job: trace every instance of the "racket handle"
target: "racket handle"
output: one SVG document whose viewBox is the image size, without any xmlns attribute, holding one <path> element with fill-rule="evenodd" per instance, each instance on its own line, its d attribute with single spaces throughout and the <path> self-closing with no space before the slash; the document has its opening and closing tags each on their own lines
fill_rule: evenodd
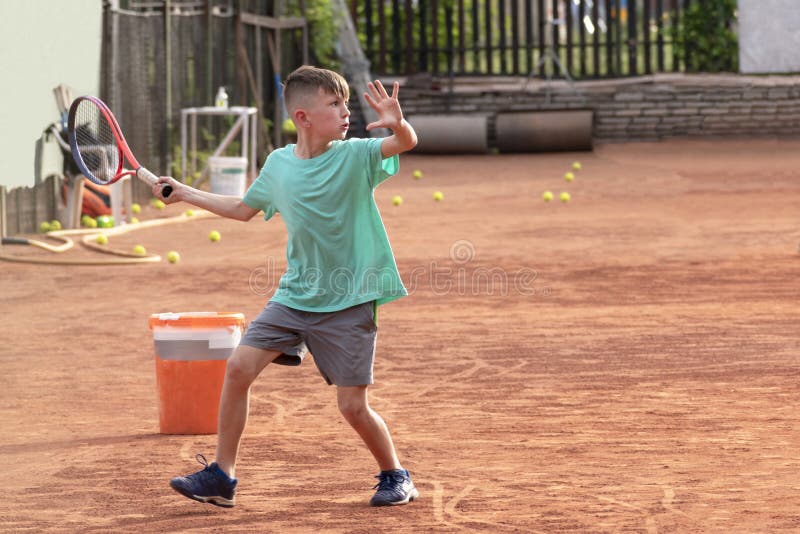
<svg viewBox="0 0 800 534">
<path fill-rule="evenodd" d="M 146 182 L 152 186 L 158 183 L 158 177 L 144 167 L 140 167 L 136 172 L 137 177 L 141 179 Z M 162 188 L 161 193 L 164 198 L 169 197 L 173 190 L 172 186 L 168 185 L 164 185 Z"/>
</svg>

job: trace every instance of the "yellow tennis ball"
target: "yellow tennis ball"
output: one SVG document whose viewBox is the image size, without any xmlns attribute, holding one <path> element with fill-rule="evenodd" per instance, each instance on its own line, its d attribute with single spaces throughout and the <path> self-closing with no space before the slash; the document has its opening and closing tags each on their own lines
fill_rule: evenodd
<svg viewBox="0 0 800 534">
<path fill-rule="evenodd" d="M 582 166 L 580 162 L 576 161 L 572 163 L 572 166 L 573 170 L 577 170 L 575 171 L 581 170 Z"/>
<path fill-rule="evenodd" d="M 138 224 L 140 222 L 138 218 L 136 217 L 132 217 L 130 222 L 132 223 L 130 224 Z"/>
<path fill-rule="evenodd" d="M 131 206 L 131 210 L 133 214 L 138 214 L 141 212 L 141 208 L 140 204 L 137 203 L 133 203 Z"/>
<path fill-rule="evenodd" d="M 137 255 L 142 256 L 146 255 L 146 250 L 144 246 L 141 245 L 137 245 L 133 247 L 132 252 Z"/>
<path fill-rule="evenodd" d="M 416 171 L 415 169 L 412 173 L 413 178 L 418 180 L 422 178 L 423 177 L 423 173 L 421 170 L 417 169 Z"/>
<path fill-rule="evenodd" d="M 441 191 L 437 191 L 433 193 L 433 199 L 438 202 L 439 201 L 443 200 L 444 197 L 442 192 Z"/>
<path fill-rule="evenodd" d="M 102 234 L 101 234 L 96 237 L 95 242 L 100 245 L 104 245 L 108 243 L 108 239 L 106 235 Z"/>
<path fill-rule="evenodd" d="M 40 232 L 43 233 L 49 232 L 51 229 L 51 223 L 47 221 L 44 221 L 40 223 L 39 228 Z"/>
<path fill-rule="evenodd" d="M 174 251 L 169 251 L 167 254 L 167 258 L 168 262 L 174 264 L 179 262 L 180 260 L 180 255 L 178 252 Z"/>
<path fill-rule="evenodd" d="M 573 181 L 575 177 L 573 173 L 571 172 L 567 172 L 566 174 L 565 172 L 564 178 L 567 182 L 571 182 Z"/>
<path fill-rule="evenodd" d="M 398 206 L 402 204 L 403 200 L 401 196 L 398 195 L 393 197 L 392 202 L 395 206 Z"/>
<path fill-rule="evenodd" d="M 50 222 L 50 229 L 53 231 L 59 230 L 63 227 L 62 226 L 59 220 L 54 220 Z"/>
<path fill-rule="evenodd" d="M 162 200 L 158 199 L 157 199 L 153 202 L 153 206 L 157 209 L 161 210 L 165 209 L 166 205 Z"/>
<path fill-rule="evenodd" d="M 283 121 L 282 125 L 282 129 L 284 133 L 292 134 L 296 134 L 297 132 L 296 126 L 292 120 L 288 118 Z"/>
<path fill-rule="evenodd" d="M 84 224 L 87 228 L 97 228 L 98 226 L 97 220 L 93 218 L 89 217 L 88 217 Z"/>
<path fill-rule="evenodd" d="M 209 234 L 209 238 L 211 242 L 216 242 L 220 241 L 221 237 L 221 235 L 218 231 L 214 230 L 212 230 Z"/>
<path fill-rule="evenodd" d="M 542 194 L 542 198 L 545 202 L 549 202 L 553 200 L 554 196 L 552 192 L 550 191 L 546 191 Z"/>
<path fill-rule="evenodd" d="M 562 192 L 559 197 L 562 202 L 565 203 L 569 202 L 571 198 L 571 195 L 567 192 Z"/>
<path fill-rule="evenodd" d="M 185 212 L 185 216 L 190 217 L 194 216 L 195 213 L 194 210 L 190 209 L 187 209 Z"/>
</svg>

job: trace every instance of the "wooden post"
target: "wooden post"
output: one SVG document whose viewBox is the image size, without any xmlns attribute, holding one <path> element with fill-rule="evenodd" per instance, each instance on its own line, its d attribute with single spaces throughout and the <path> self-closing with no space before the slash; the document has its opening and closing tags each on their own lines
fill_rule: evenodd
<svg viewBox="0 0 800 534">
<path fill-rule="evenodd" d="M 7 212 L 6 205 L 6 189 L 4 185 L 0 185 L 0 239 L 7 237 L 7 229 L 6 216 Z"/>
<path fill-rule="evenodd" d="M 67 195 L 67 202 L 65 227 L 69 229 L 79 228 L 82 209 L 84 182 L 84 178 L 81 174 L 74 176 L 68 188 Z"/>
<path fill-rule="evenodd" d="M 206 103 L 213 102 L 215 94 L 213 84 L 213 18 L 212 14 L 213 6 L 212 0 L 206 0 L 206 86 Z"/>
<path fill-rule="evenodd" d="M 165 0 L 164 7 L 165 39 L 165 67 L 166 85 L 165 89 L 166 115 L 166 157 L 165 168 L 162 170 L 168 174 L 171 174 L 172 146 L 172 66 L 171 49 L 172 51 L 171 20 L 171 0 Z"/>
</svg>

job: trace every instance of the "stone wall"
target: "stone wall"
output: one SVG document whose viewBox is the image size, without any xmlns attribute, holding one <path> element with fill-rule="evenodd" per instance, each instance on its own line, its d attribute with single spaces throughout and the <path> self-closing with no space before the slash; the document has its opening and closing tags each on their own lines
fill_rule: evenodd
<svg viewBox="0 0 800 534">
<path fill-rule="evenodd" d="M 589 108 L 594 110 L 594 140 L 602 142 L 657 140 L 678 137 L 800 137 L 800 76 L 687 75 L 681 74 L 660 74 L 651 76 L 609 80 L 576 82 L 573 86 L 562 79 L 548 84 L 537 79 L 513 78 L 458 78 L 451 85 L 447 79 L 426 76 L 411 77 L 403 81 L 400 96 L 405 115 L 453 113 L 482 113 L 490 116 L 489 143 L 493 143 L 491 117 L 498 112 Z"/>
</svg>

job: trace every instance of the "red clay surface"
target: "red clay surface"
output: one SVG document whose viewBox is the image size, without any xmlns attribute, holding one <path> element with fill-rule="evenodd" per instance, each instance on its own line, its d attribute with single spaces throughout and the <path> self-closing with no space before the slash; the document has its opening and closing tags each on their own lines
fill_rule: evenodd
<svg viewBox="0 0 800 534">
<path fill-rule="evenodd" d="M 402 173 L 377 189 L 378 200 L 410 297 L 383 307 L 372 404 L 389 423 L 403 462 L 413 472 L 422 499 L 408 506 L 383 510 L 367 507 L 377 466 L 335 408 L 335 390 L 326 386 L 310 360 L 299 368 L 270 367 L 253 387 L 250 419 L 240 455 L 237 506 L 230 511 L 189 501 L 169 490 L 168 478 L 196 470 L 195 452 L 213 456 L 215 436 L 159 435 L 153 344 L 145 321 L 155 311 L 240 310 L 250 319 L 260 311 L 283 268 L 285 237 L 281 220 L 242 223 L 210 218 L 112 237 L 111 245 L 126 251 L 139 242 L 154 252 L 180 251 L 182 262 L 108 267 L 65 267 L 5 263 L 0 266 L 0 352 L 3 492 L 0 531 L 41 532 L 453 532 L 578 532 L 771 532 L 800 530 L 800 254 L 800 141 L 723 141 L 693 141 L 601 146 L 594 153 L 465 157 L 402 156 Z M 547 189 L 572 193 L 570 204 L 540 200 Z M 561 178 L 576 158 L 584 165 L 572 184 Z M 41 257 L 44 251 L 15 247 L 4 252 Z M 83 257 L 97 254 L 79 247 L 60 256 Z M 207 241 L 212 228 L 223 233 L 219 244 Z M 164 215 L 146 207 L 142 219 Z M 426 174 L 417 182 L 410 175 L 417 167 Z M 431 200 L 436 189 L 445 193 L 442 203 Z M 390 200 L 399 193 L 405 202 L 398 208 Z"/>
</svg>

